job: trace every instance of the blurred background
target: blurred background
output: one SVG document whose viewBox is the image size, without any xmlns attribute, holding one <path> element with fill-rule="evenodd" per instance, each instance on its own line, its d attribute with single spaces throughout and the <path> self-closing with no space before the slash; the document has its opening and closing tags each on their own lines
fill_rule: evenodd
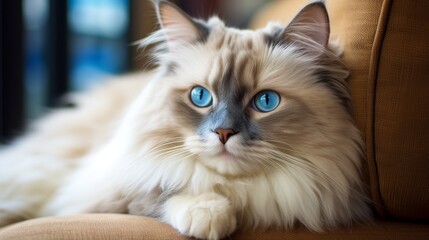
<svg viewBox="0 0 429 240">
<path fill-rule="evenodd" d="M 61 96 L 70 91 L 81 91 L 109 77 L 143 69 L 147 59 L 132 43 L 146 36 L 156 29 L 156 19 L 150 0 L 1 0 L 0 6 L 1 46 L 0 91 L 0 141 L 4 142 L 21 133 L 28 122 L 39 117 L 54 107 L 66 107 L 61 105 Z M 172 0 L 191 16 L 206 19 L 214 13 L 226 21 L 227 25 L 242 28 L 246 27 L 251 17 L 271 0 Z"/>
</svg>

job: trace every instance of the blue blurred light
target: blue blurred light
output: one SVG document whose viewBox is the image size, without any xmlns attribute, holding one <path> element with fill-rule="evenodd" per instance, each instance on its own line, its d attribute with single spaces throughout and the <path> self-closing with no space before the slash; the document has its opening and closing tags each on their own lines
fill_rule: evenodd
<svg viewBox="0 0 429 240">
<path fill-rule="evenodd" d="M 71 32 L 70 50 L 71 50 L 71 67 L 70 71 L 71 83 L 71 88 L 75 90 L 83 89 L 106 78 L 106 77 L 122 73 L 127 70 L 128 58 L 129 5 L 129 0 L 69 0 L 68 5 L 69 24 Z"/>
<path fill-rule="evenodd" d="M 69 21 L 72 31 L 83 34 L 114 38 L 123 36 L 126 32 L 129 20 L 128 12 L 129 2 L 126 0 L 69 0 Z"/>
</svg>

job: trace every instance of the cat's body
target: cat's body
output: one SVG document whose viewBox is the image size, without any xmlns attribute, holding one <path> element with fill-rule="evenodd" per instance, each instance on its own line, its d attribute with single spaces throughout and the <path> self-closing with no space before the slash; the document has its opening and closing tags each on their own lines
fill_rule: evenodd
<svg viewBox="0 0 429 240">
<path fill-rule="evenodd" d="M 0 227 L 12 221 L 2 218 L 9 215 L 16 220 L 22 220 L 42 215 L 42 207 L 63 182 L 64 178 L 74 170 L 80 164 L 80 160 L 91 152 L 105 144 L 114 133 L 123 113 L 140 92 L 152 74 L 147 72 L 123 77 L 113 80 L 86 93 L 73 96 L 70 100 L 78 107 L 56 110 L 31 126 L 29 132 L 9 146 L 3 147 L 0 151 Z"/>
<path fill-rule="evenodd" d="M 329 27 L 320 23 L 327 23 L 327 16 L 322 3 L 309 4 L 286 29 L 274 24 L 262 30 L 248 31 L 226 28 L 220 20 L 213 18 L 207 23 L 192 20 L 169 3 L 159 2 L 158 14 L 163 30 L 147 40 L 144 44 L 158 42 L 165 33 L 167 40 L 156 55 L 161 64 L 157 72 L 141 80 L 125 81 L 100 89 L 104 94 L 89 94 L 86 101 L 80 103 L 77 110 L 68 110 L 60 117 L 52 116 L 41 122 L 43 126 L 0 154 L 0 224 L 10 223 L 15 218 L 73 214 L 91 212 L 111 212 L 153 216 L 170 224 L 184 234 L 202 238 L 218 239 L 229 234 L 238 227 L 291 227 L 298 221 L 314 231 L 369 218 L 369 212 L 359 174 L 362 155 L 362 140 L 350 114 L 349 97 L 344 81 L 348 73 L 337 55 L 328 49 Z M 32 200 L 31 204 L 19 200 L 22 195 Z M 15 171 L 3 166 L 18 166 Z M 13 184 L 18 184 L 22 191 L 17 191 Z M 22 176 L 35 176 L 24 181 Z"/>
</svg>

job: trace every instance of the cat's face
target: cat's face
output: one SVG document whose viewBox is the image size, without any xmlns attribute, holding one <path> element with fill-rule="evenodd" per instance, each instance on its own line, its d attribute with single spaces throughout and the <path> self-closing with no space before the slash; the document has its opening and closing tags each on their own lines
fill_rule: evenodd
<svg viewBox="0 0 429 240">
<path fill-rule="evenodd" d="M 160 18 L 167 36 L 168 52 L 161 57 L 166 70 L 162 80 L 167 88 L 171 117 L 175 127 L 175 132 L 179 132 L 183 141 L 178 147 L 187 152 L 188 156 L 208 168 L 222 175 L 241 176 L 260 173 L 269 173 L 270 169 L 285 167 L 281 162 L 302 159 L 329 151 L 323 148 L 343 139 L 335 136 L 349 130 L 350 120 L 345 101 L 349 99 L 342 82 L 347 74 L 338 58 L 327 49 L 327 39 L 329 35 L 323 27 L 318 32 L 308 26 L 295 31 L 293 26 L 301 26 L 307 20 L 307 16 L 297 17 L 290 26 L 285 28 L 275 25 L 256 31 L 245 31 L 228 28 L 219 20 L 215 18 L 206 23 L 198 22 L 189 18 L 175 8 L 168 4 L 160 9 Z"/>
</svg>

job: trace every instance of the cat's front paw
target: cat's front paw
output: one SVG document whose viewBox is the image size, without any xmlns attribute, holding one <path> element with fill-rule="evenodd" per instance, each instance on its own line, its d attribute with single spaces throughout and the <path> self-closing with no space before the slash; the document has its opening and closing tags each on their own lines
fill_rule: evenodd
<svg viewBox="0 0 429 240">
<path fill-rule="evenodd" d="M 235 213 L 229 201 L 224 197 L 215 193 L 208 193 L 196 197 L 182 196 L 176 196 L 169 200 L 167 209 L 169 217 L 169 223 L 183 234 L 201 239 L 220 239 L 232 233 L 236 227 L 236 220 Z"/>
</svg>

